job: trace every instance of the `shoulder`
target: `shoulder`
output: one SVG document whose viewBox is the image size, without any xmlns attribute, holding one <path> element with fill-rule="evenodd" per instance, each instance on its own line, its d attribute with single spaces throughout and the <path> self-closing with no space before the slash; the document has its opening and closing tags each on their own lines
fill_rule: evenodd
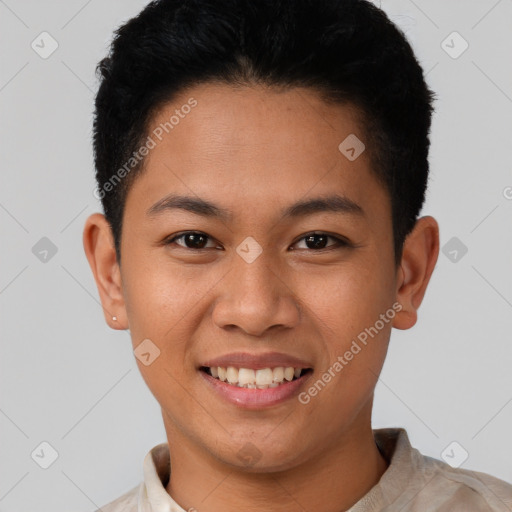
<svg viewBox="0 0 512 512">
<path fill-rule="evenodd" d="M 118 498 L 99 508 L 94 512 L 138 512 L 138 501 L 139 491 L 142 484 L 139 484 Z"/>
<path fill-rule="evenodd" d="M 423 454 L 411 445 L 407 432 L 401 428 L 387 428 L 374 431 L 376 442 L 381 452 L 391 464 L 377 485 L 363 498 L 361 506 L 354 508 L 351 512 L 362 512 L 368 504 L 372 506 L 372 510 L 378 510 L 382 512 L 394 512 L 398 510 L 406 512 L 512 512 L 512 485 L 486 473 L 451 466 L 446 462 Z"/>
<path fill-rule="evenodd" d="M 489 474 L 472 470 L 452 467 L 443 461 L 422 455 L 424 474 L 424 482 L 425 486 L 416 498 L 418 503 L 425 506 L 424 510 L 435 510 L 441 512 L 466 512 L 470 510 L 474 512 L 512 512 L 512 485 Z M 430 509 L 433 503 L 437 504 L 436 508 Z"/>
</svg>

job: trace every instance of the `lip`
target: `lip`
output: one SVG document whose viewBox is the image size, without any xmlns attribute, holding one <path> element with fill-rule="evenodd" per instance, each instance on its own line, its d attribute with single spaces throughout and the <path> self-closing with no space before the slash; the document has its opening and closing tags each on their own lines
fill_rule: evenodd
<svg viewBox="0 0 512 512">
<path fill-rule="evenodd" d="M 234 386 L 215 378 L 203 371 L 199 370 L 199 372 L 213 391 L 214 391 L 224 399 L 242 408 L 249 409 L 262 409 L 278 405 L 299 394 L 301 388 L 304 386 L 314 372 L 310 371 L 300 377 L 292 381 L 286 382 L 274 388 L 260 389 L 245 388 Z"/>
<path fill-rule="evenodd" d="M 302 359 L 288 354 L 276 352 L 266 352 L 258 354 L 253 354 L 246 352 L 234 352 L 210 359 L 202 363 L 198 368 L 203 366 L 210 367 L 225 367 L 232 366 L 238 368 L 260 369 L 269 368 L 281 367 L 308 368 L 312 368 L 312 364 Z"/>
</svg>

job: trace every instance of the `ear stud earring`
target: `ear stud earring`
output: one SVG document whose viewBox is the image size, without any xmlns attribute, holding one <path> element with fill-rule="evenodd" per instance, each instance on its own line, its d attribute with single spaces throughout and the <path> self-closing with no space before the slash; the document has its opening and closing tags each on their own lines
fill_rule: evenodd
<svg viewBox="0 0 512 512">
<path fill-rule="evenodd" d="M 112 319 L 113 321 L 117 321 L 117 317 L 115 316 L 113 316 Z"/>
</svg>

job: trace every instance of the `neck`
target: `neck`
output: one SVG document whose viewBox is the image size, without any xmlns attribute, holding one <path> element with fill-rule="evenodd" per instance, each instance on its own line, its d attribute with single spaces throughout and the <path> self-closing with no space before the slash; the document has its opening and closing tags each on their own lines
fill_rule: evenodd
<svg viewBox="0 0 512 512">
<path fill-rule="evenodd" d="M 375 443 L 370 421 L 364 421 L 365 427 L 361 424 L 353 425 L 325 449 L 285 470 L 265 472 L 250 472 L 246 469 L 224 463 L 193 443 L 167 422 L 168 418 L 164 418 L 171 455 L 171 474 L 166 490 L 179 505 L 186 510 L 208 510 L 212 512 L 237 512 L 242 509 L 248 512 L 259 511 L 263 509 L 273 512 L 283 512 L 299 508 L 303 510 L 315 510 L 319 512 L 338 512 L 348 509 L 363 497 L 379 480 L 388 467 L 388 463 L 382 456 Z M 364 420 L 370 420 L 370 414 L 366 414 Z"/>
</svg>

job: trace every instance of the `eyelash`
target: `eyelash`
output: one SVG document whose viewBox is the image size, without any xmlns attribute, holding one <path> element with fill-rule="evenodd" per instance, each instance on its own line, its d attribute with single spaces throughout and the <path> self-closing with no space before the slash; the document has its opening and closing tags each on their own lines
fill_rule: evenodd
<svg viewBox="0 0 512 512">
<path fill-rule="evenodd" d="M 326 236 L 331 239 L 335 240 L 336 243 L 327 247 L 319 249 L 299 249 L 316 252 L 320 252 L 342 248 L 351 247 L 351 244 L 347 241 L 339 237 L 322 232 L 312 232 L 304 235 L 296 241 L 293 245 L 311 236 Z M 203 232 L 193 231 L 187 231 L 176 235 L 172 235 L 163 241 L 163 245 L 172 245 L 177 240 L 181 239 L 187 235 L 193 234 L 196 235 L 201 235 L 207 238 L 209 242 L 213 238 Z M 196 249 L 177 244 L 180 248 L 197 252 L 211 249 L 209 248 L 204 248 Z"/>
</svg>

